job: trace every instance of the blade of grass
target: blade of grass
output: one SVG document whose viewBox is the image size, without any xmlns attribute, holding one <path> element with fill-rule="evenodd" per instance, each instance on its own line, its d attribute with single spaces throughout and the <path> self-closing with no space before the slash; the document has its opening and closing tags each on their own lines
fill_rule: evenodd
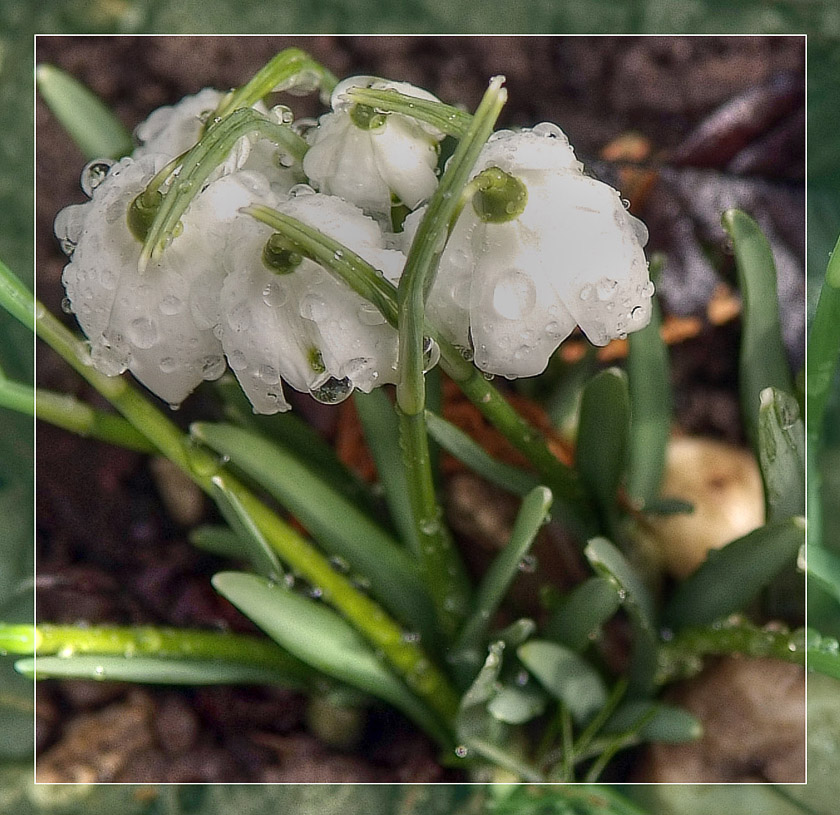
<svg viewBox="0 0 840 815">
<path fill-rule="evenodd" d="M 292 513 L 327 551 L 346 560 L 351 568 L 369 580 L 372 593 L 407 625 L 418 627 L 422 635 L 431 636 L 433 625 L 428 602 L 419 584 L 417 570 L 405 551 L 378 526 L 343 497 L 309 471 L 297 458 L 255 433 L 226 424 L 196 423 L 191 428 L 191 436 L 228 458 L 230 462 L 256 481 Z"/>
<path fill-rule="evenodd" d="M 787 393 L 794 393 L 794 388 L 782 338 L 779 317 L 776 270 L 770 245 L 757 223 L 745 213 L 738 210 L 728 210 L 723 214 L 722 225 L 732 240 L 736 261 L 739 287 L 743 303 L 743 325 L 739 361 L 740 392 L 742 413 L 748 437 L 756 444 L 758 433 L 758 415 L 761 391 L 767 387 L 774 387 Z"/>
<path fill-rule="evenodd" d="M 581 651 L 591 644 L 606 621 L 613 617 L 621 605 L 620 591 L 615 582 L 604 577 L 592 577 L 577 586 L 563 598 L 543 627 L 542 636 L 551 639 L 576 651 Z"/>
<path fill-rule="evenodd" d="M 650 323 L 643 329 L 628 335 L 629 351 L 627 363 L 631 412 L 630 432 L 628 444 L 627 493 L 644 507 L 658 498 L 661 483 L 672 417 L 673 400 L 670 383 L 670 367 L 667 347 L 660 333 L 662 318 L 658 300 L 653 297 Z M 660 270 L 654 268 L 655 258 L 651 264 L 651 276 L 655 278 Z"/>
<path fill-rule="evenodd" d="M 795 561 L 800 548 L 805 542 L 805 522 L 803 518 L 796 517 L 773 522 L 758 529 L 718 550 L 712 550 L 703 564 L 689 577 L 679 584 L 665 609 L 663 618 L 670 627 L 678 629 L 688 625 L 708 624 L 744 609 L 781 570 Z"/>
<path fill-rule="evenodd" d="M 42 98 L 65 130 L 87 159 L 108 158 L 118 159 L 131 153 L 134 147 L 130 133 L 104 103 L 91 91 L 71 76 L 53 65 L 41 64 L 36 67 L 36 86 Z"/>
<path fill-rule="evenodd" d="M 584 553 L 596 573 L 614 583 L 618 590 L 622 604 L 630 617 L 634 634 L 633 651 L 629 676 L 629 693 L 634 697 L 646 696 L 653 692 L 658 645 L 657 625 L 653 602 L 649 592 L 634 568 L 614 545 L 604 538 L 595 538 L 588 543 Z"/>
<path fill-rule="evenodd" d="M 356 391 L 353 395 L 354 405 L 361 423 L 365 439 L 375 463 L 379 482 L 382 486 L 391 517 L 399 533 L 401 539 L 415 555 L 419 556 L 420 542 L 414 523 L 410 504 L 407 480 L 398 441 L 398 420 L 393 406 L 383 388 L 377 388 L 366 394 Z"/>
<path fill-rule="evenodd" d="M 304 662 L 329 675 L 389 702 L 400 709 L 443 745 L 451 744 L 451 736 L 435 715 L 394 676 L 352 627 L 326 606 L 315 601 L 284 589 L 261 578 L 243 573 L 227 572 L 218 574 L 213 579 L 214 587 L 286 650 Z M 454 699 L 441 696 L 441 708 L 454 714 Z M 422 681 L 431 681 L 432 677 L 416 677 Z M 436 688 L 437 693 L 444 693 L 444 688 Z"/>
<path fill-rule="evenodd" d="M 234 491 L 229 488 L 223 475 L 214 475 L 211 480 L 214 500 L 244 549 L 243 553 L 257 572 L 270 579 L 280 579 L 283 575 L 283 570 L 276 553 L 270 547 L 258 525 L 243 505 Z"/>
<path fill-rule="evenodd" d="M 515 494 L 524 497 L 541 483 L 536 475 L 504 463 L 490 456 L 482 447 L 463 431 L 440 416 L 427 410 L 425 416 L 429 434 L 440 446 L 490 483 Z"/>
<path fill-rule="evenodd" d="M 597 374 L 584 388 L 581 406 L 576 452 L 576 465 L 581 477 L 598 503 L 606 528 L 614 529 L 616 525 L 618 491 L 625 473 L 630 429 L 630 405 L 627 375 L 618 369 L 612 368 Z"/>
<path fill-rule="evenodd" d="M 759 460 L 764 486 L 769 520 L 778 520 L 791 516 L 805 515 L 805 426 L 799 417 L 799 407 L 795 398 L 774 388 L 768 388 L 761 391 L 758 421 L 758 442 Z"/>
<path fill-rule="evenodd" d="M 476 593 L 472 613 L 464 624 L 452 653 L 453 663 L 468 665 L 471 677 L 481 661 L 480 648 L 493 616 L 520 570 L 520 565 L 527 554 L 540 528 L 545 522 L 552 503 L 552 494 L 546 487 L 538 486 L 531 491 L 523 501 L 507 544 L 494 560 L 481 582 Z"/>
</svg>

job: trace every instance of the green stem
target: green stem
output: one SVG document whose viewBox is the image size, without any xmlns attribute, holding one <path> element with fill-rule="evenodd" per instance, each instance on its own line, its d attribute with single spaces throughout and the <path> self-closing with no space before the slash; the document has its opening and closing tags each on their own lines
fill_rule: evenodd
<svg viewBox="0 0 840 815">
<path fill-rule="evenodd" d="M 446 134 L 458 138 L 464 137 L 473 121 L 473 115 L 459 109 L 438 101 L 427 100 L 401 93 L 394 89 L 377 89 L 358 87 L 349 88 L 346 95 L 358 103 L 370 106 L 377 112 L 402 114 L 431 125 Z"/>
<path fill-rule="evenodd" d="M 684 628 L 671 640 L 661 644 L 658 653 L 658 661 L 655 682 L 661 685 L 697 674 L 703 665 L 702 658 L 711 655 L 740 654 L 751 657 L 772 658 L 801 665 L 805 665 L 806 655 L 805 637 L 802 629 L 791 632 L 762 629 L 744 620 L 736 620 L 710 626 Z"/>
<path fill-rule="evenodd" d="M 64 657 L 85 654 L 219 660 L 300 675 L 301 680 L 312 675 L 312 669 L 285 653 L 270 641 L 252 636 L 223 632 L 179 629 L 151 626 L 96 626 L 86 627 L 63 625 L 40 624 L 36 626 L 26 625 L 0 626 L 0 650 L 17 654 L 56 655 Z"/>
<path fill-rule="evenodd" d="M 328 559 L 232 476 L 225 475 L 226 486 L 252 517 L 268 543 L 283 561 L 313 584 L 322 587 L 331 602 L 383 655 L 410 687 L 447 721 L 451 721 L 457 709 L 457 697 L 444 674 L 434 665 L 417 643 L 404 640 L 402 628 L 375 602 L 355 588 L 352 582 L 332 568 Z M 221 471 L 221 464 L 213 455 L 193 442 L 122 378 L 108 378 L 93 369 L 86 347 L 78 340 L 48 311 L 38 303 L 36 329 L 38 334 L 107 399 L 140 432 L 164 455 L 181 468 L 200 488 L 213 498 L 213 477 Z"/>
<path fill-rule="evenodd" d="M 397 291 L 399 346 L 399 376 L 396 389 L 400 436 L 409 487 L 409 497 L 420 546 L 420 563 L 422 572 L 435 604 L 439 621 L 444 632 L 452 636 L 468 611 L 469 583 L 463 564 L 453 544 L 437 501 L 429 455 L 428 436 L 425 420 L 425 374 L 424 353 L 425 297 L 432 285 L 451 219 L 458 206 L 461 193 L 483 146 L 489 137 L 506 98 L 501 76 L 493 79 L 469 127 L 449 163 L 417 231 Z"/>
<path fill-rule="evenodd" d="M 228 94 L 220 103 L 213 115 L 208 121 L 225 117 L 237 109 L 250 107 L 270 93 L 296 89 L 301 84 L 308 90 L 311 83 L 313 91 L 318 86 L 322 91 L 322 96 L 330 93 L 339 80 L 327 69 L 302 50 L 295 48 L 288 48 L 278 53 L 244 85 Z"/>
<path fill-rule="evenodd" d="M 185 156 L 179 172 L 160 205 L 146 236 L 139 262 L 141 271 L 146 267 L 149 261 L 160 256 L 180 219 L 209 176 L 223 161 L 238 140 L 244 136 L 257 134 L 276 143 L 289 152 L 299 162 L 307 150 L 306 142 L 287 126 L 274 123 L 252 108 L 238 109 L 225 118 L 214 123 L 203 137 Z"/>
</svg>

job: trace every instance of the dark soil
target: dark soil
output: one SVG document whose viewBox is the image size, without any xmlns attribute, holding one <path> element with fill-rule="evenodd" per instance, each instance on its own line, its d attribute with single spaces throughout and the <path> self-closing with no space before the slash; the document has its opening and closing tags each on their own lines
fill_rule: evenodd
<svg viewBox="0 0 840 815">
<path fill-rule="evenodd" d="M 732 260 L 719 226 L 720 210 L 736 204 L 752 212 L 770 234 L 778 262 L 783 321 L 790 359 L 798 368 L 804 354 L 804 38 L 376 37 L 43 37 L 38 38 L 37 59 L 63 67 L 98 93 L 131 128 L 155 108 L 209 85 L 224 89 L 242 83 L 277 51 L 296 44 L 341 76 L 364 72 L 409 81 L 474 109 L 491 75 L 505 74 L 510 97 L 501 125 L 529 125 L 548 119 L 565 129 L 579 156 L 603 178 L 634 187 L 633 208 L 651 227 L 651 248 L 667 250 L 670 261 L 658 288 L 668 315 L 700 318 L 690 336 L 671 349 L 678 424 L 684 431 L 742 440 L 736 395 L 738 320 L 709 321 L 706 307 L 717 285 L 732 281 Z M 314 734 L 304 697 L 276 689 L 242 688 L 176 689 L 59 681 L 39 685 L 39 780 L 72 781 L 453 781 L 460 777 L 438 766 L 434 746 L 399 716 L 377 710 L 369 715 L 352 750 L 328 746 Z M 38 430 L 38 616 L 43 622 L 142 623 L 251 630 L 248 623 L 213 592 L 208 579 L 221 565 L 186 542 L 190 525 L 216 518 L 212 507 L 186 487 L 186 503 L 172 515 L 144 456 L 77 439 L 45 425 Z M 40 101 L 37 108 L 37 218 L 38 296 L 53 312 L 60 313 L 62 256 L 51 234 L 57 210 L 83 198 L 77 181 L 84 161 Z M 48 350 L 38 349 L 40 385 L 91 396 Z M 627 152 L 614 161 L 616 139 L 630 133 L 644 137 L 640 167 L 629 167 Z M 341 410 L 316 413 L 303 400 L 299 407 L 332 438 Z M 184 422 L 210 408 L 199 394 L 176 416 Z M 314 97 L 289 101 L 299 116 L 320 112 Z M 728 102 L 728 112 L 716 120 L 711 114 Z"/>
</svg>

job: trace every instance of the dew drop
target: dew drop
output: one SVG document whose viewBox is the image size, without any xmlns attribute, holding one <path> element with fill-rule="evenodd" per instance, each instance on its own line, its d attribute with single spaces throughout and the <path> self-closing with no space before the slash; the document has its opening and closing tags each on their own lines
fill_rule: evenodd
<svg viewBox="0 0 840 815">
<path fill-rule="evenodd" d="M 177 369 L 178 365 L 177 361 L 172 357 L 163 357 L 160 362 L 159 365 L 161 372 L 165 374 L 169 374 L 173 372 Z"/>
<path fill-rule="evenodd" d="M 241 351 L 237 350 L 230 353 L 228 359 L 229 364 L 232 370 L 237 371 L 244 370 L 248 366 L 246 355 Z"/>
<path fill-rule="evenodd" d="M 467 757 L 469 750 L 467 746 L 463 745 L 459 745 L 455 748 L 454 752 L 457 757 L 462 759 Z"/>
<path fill-rule="evenodd" d="M 538 563 L 537 558 L 533 555 L 527 554 L 518 562 L 518 570 L 523 573 L 535 573 Z"/>
<path fill-rule="evenodd" d="M 131 321 L 128 326 L 127 333 L 129 339 L 137 348 L 144 349 L 148 349 L 154 346 L 158 340 L 158 332 L 156 322 L 145 317 L 141 317 Z"/>
<path fill-rule="evenodd" d="M 65 296 L 61 302 L 61 308 L 64 313 L 69 314 L 73 313 L 73 309 L 72 304 L 70 298 Z"/>
<path fill-rule="evenodd" d="M 159 309 L 161 313 L 167 316 L 173 316 L 182 312 L 185 307 L 184 301 L 175 295 L 167 295 L 159 302 Z"/>
<path fill-rule="evenodd" d="M 288 300 L 288 293 L 286 288 L 280 280 L 275 280 L 268 283 L 262 291 L 262 297 L 263 301 L 267 306 L 275 308 L 283 306 Z"/>
<path fill-rule="evenodd" d="M 597 285 L 596 292 L 599 300 L 604 301 L 611 299 L 615 294 L 618 284 L 616 280 L 607 278 L 603 278 Z"/>
<path fill-rule="evenodd" d="M 116 162 L 108 159 L 97 159 L 90 162 L 83 168 L 80 181 L 82 189 L 88 198 L 92 198 L 95 190 L 101 185 L 111 168 Z"/>
<path fill-rule="evenodd" d="M 324 319 L 328 316 L 329 310 L 326 303 L 322 297 L 314 293 L 308 293 L 300 300 L 299 311 L 300 315 L 306 319 L 318 322 Z"/>
<path fill-rule="evenodd" d="M 496 285 L 493 292 L 493 305 L 497 313 L 506 319 L 515 320 L 521 319 L 532 310 L 536 302 L 536 289 L 532 278 L 524 272 L 517 270 L 510 270 Z"/>
<path fill-rule="evenodd" d="M 224 356 L 220 355 L 208 355 L 201 360 L 201 374 L 203 379 L 210 381 L 215 380 L 222 376 L 225 370 L 226 364 Z"/>
<path fill-rule="evenodd" d="M 227 322 L 232 330 L 238 332 L 246 331 L 251 326 L 252 316 L 250 305 L 246 302 L 241 302 L 230 311 L 227 316 Z"/>
<path fill-rule="evenodd" d="M 364 303 L 359 306 L 357 314 L 359 321 L 365 325 L 372 326 L 384 324 L 386 320 L 379 310 L 372 303 Z"/>
<path fill-rule="evenodd" d="M 644 318 L 644 308 L 640 306 L 635 306 L 630 313 L 630 317 L 631 321 L 638 321 Z"/>
<path fill-rule="evenodd" d="M 348 398 L 352 394 L 354 387 L 348 378 L 338 379 L 332 377 L 317 389 L 310 390 L 310 394 L 315 400 L 325 404 L 339 404 Z"/>
<path fill-rule="evenodd" d="M 436 366 L 440 359 L 440 349 L 436 341 L 430 337 L 424 337 L 423 344 L 423 369 L 425 374 Z"/>
<path fill-rule="evenodd" d="M 276 384 L 281 380 L 278 371 L 271 365 L 264 364 L 259 366 L 257 373 L 258 378 L 267 385 L 272 385 Z"/>
</svg>

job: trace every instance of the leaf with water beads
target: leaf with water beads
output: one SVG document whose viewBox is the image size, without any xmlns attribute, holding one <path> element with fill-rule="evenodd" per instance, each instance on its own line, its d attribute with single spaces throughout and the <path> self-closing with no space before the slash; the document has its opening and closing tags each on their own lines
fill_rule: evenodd
<svg viewBox="0 0 840 815">
<path fill-rule="evenodd" d="M 36 82 L 39 93 L 65 130 L 88 160 L 106 157 L 116 159 L 130 154 L 134 147 L 131 136 L 119 120 L 95 94 L 71 76 L 53 65 L 41 64 L 36 68 Z"/>
<path fill-rule="evenodd" d="M 411 560 L 393 539 L 345 498 L 311 472 L 306 465 L 279 445 L 269 443 L 264 437 L 250 431 L 224 424 L 198 423 L 191 428 L 194 437 L 208 445 L 252 478 L 292 512 L 329 553 L 344 557 L 354 570 L 369 579 L 372 593 L 407 625 L 415 626 L 426 635 L 432 628 L 428 600 L 419 584 L 417 572 Z"/>
<path fill-rule="evenodd" d="M 769 521 L 805 513 L 805 431 L 803 423 L 799 416 L 799 408 L 795 398 L 775 388 L 768 388 L 761 391 L 758 419 L 758 443 L 759 461 L 764 485 Z"/>
<path fill-rule="evenodd" d="M 642 579 L 620 551 L 609 541 L 604 538 L 593 538 L 586 547 L 584 554 L 597 574 L 613 582 L 618 591 L 620 600 L 630 617 L 634 631 L 633 652 L 630 671 L 630 690 L 634 695 L 641 696 L 650 694 L 653 688 L 658 642 L 653 601 Z"/>
<path fill-rule="evenodd" d="M 243 573 L 225 572 L 213 577 L 214 587 L 286 650 L 306 663 L 329 675 L 389 702 L 404 712 L 432 736 L 444 744 L 450 741 L 449 734 L 432 712 L 397 679 L 353 628 L 327 606 L 272 584 L 264 579 Z"/>
<path fill-rule="evenodd" d="M 551 492 L 547 487 L 539 486 L 531 491 L 522 503 L 508 543 L 495 559 L 481 582 L 474 600 L 474 611 L 465 623 L 454 649 L 456 653 L 477 653 L 481 642 L 495 613 L 513 581 L 521 569 L 521 565 L 529 550 L 540 528 L 545 521 L 553 499 Z"/>
</svg>

